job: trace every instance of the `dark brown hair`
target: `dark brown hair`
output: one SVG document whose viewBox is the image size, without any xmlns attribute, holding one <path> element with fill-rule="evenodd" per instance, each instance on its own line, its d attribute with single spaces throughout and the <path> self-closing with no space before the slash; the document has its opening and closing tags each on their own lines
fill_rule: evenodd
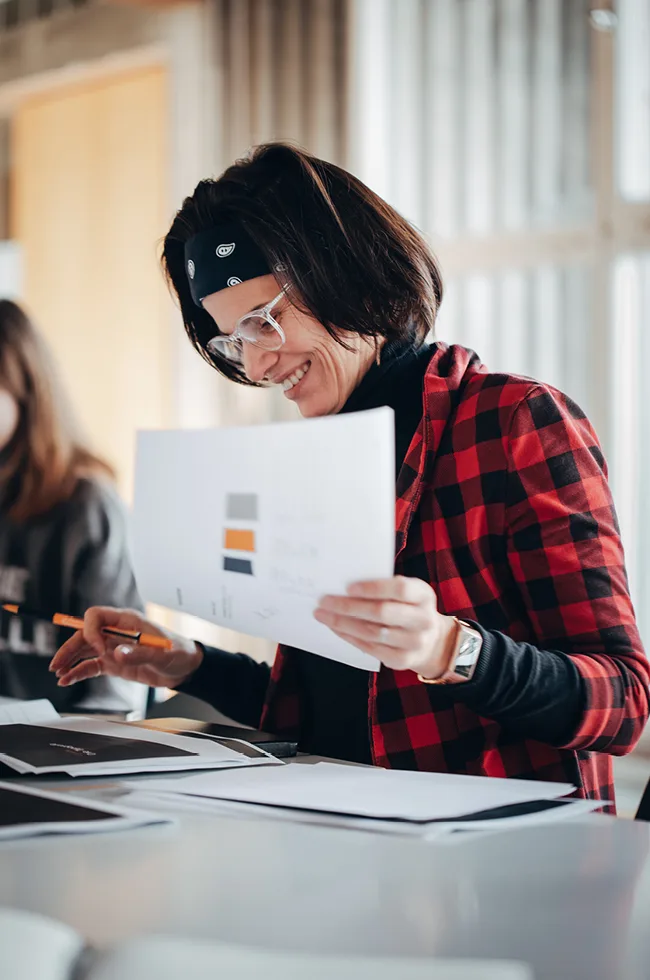
<svg viewBox="0 0 650 980">
<path fill-rule="evenodd" d="M 9 443 L 0 455 L 0 483 L 3 500 L 8 513 L 14 520 L 23 521 L 41 515 L 71 496 L 82 477 L 102 474 L 113 478 L 114 474 L 110 466 L 83 446 L 77 435 L 74 420 L 66 399 L 59 387 L 47 348 L 30 320 L 18 305 L 8 300 L 0 300 L 0 386 L 12 395 L 18 405 L 19 413 L 17 427 Z"/>
<path fill-rule="evenodd" d="M 392 341 L 410 336 L 413 330 L 420 341 L 432 330 L 442 297 L 442 278 L 435 258 L 421 234 L 394 209 L 353 175 L 288 144 L 273 143 L 256 147 L 249 156 L 229 167 L 217 180 L 202 180 L 180 208 L 164 241 L 162 261 L 167 278 L 178 299 L 186 330 L 197 351 L 224 375 L 243 384 L 251 384 L 240 367 L 206 351 L 206 343 L 216 334 L 213 318 L 193 303 L 185 270 L 184 243 L 194 235 L 223 222 L 239 221 L 263 252 L 271 268 L 284 265 L 293 303 L 312 315 L 344 347 L 341 331 Z"/>
</svg>

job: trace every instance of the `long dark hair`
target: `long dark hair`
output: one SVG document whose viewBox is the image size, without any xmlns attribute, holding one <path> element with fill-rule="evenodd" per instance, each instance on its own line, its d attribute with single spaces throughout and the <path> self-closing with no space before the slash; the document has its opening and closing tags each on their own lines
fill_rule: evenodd
<svg viewBox="0 0 650 980">
<path fill-rule="evenodd" d="M 288 144 L 273 143 L 256 147 L 249 156 L 230 166 L 218 179 L 202 180 L 180 208 L 164 241 L 162 262 L 169 284 L 178 299 L 186 331 L 199 353 L 225 376 L 242 384 L 252 384 L 238 366 L 207 351 L 206 344 L 216 333 L 213 318 L 193 302 L 185 270 L 184 243 L 199 232 L 227 221 L 239 221 L 264 253 L 271 269 L 283 265 L 292 301 L 314 317 L 344 347 L 343 331 L 390 341 L 410 336 L 414 329 L 419 341 L 432 331 L 442 296 L 442 277 L 436 260 L 421 234 L 394 209 L 353 175 Z"/>
<path fill-rule="evenodd" d="M 18 305 L 8 300 L 0 300 L 0 386 L 12 395 L 17 404 L 19 412 L 17 427 L 9 443 L 2 452 L 0 467 L 0 485 L 3 503 L 9 516 L 20 522 L 42 515 L 71 496 L 82 477 L 100 475 L 112 478 L 114 474 L 110 466 L 84 446 L 78 436 L 72 413 L 58 382 L 47 347 L 30 320 Z"/>
</svg>

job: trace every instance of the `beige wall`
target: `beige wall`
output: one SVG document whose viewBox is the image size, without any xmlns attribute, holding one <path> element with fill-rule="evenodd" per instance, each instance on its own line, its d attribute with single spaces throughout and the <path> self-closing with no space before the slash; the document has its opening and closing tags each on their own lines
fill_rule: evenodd
<svg viewBox="0 0 650 980">
<path fill-rule="evenodd" d="M 167 169 L 166 221 L 200 178 L 218 173 L 252 143 L 273 138 L 293 138 L 321 154 L 345 162 L 345 48 L 343 41 L 343 13 L 348 0 L 202 0 L 163 11 L 157 8 L 98 2 L 69 8 L 0 35 L 0 125 L 4 118 L 16 119 L 14 132 L 19 135 L 19 115 L 64 94 L 60 86 L 79 83 L 88 90 L 118 83 L 118 74 L 154 64 L 167 66 L 167 151 L 160 158 Z M 153 383 L 167 366 L 151 339 L 169 334 L 169 426 L 196 427 L 216 424 L 241 424 L 285 416 L 291 407 L 279 391 L 260 392 L 233 385 L 220 378 L 195 353 L 185 338 L 177 309 L 163 293 L 164 322 L 159 336 L 152 327 L 159 322 L 153 306 L 141 296 L 124 314 L 125 285 L 131 289 L 134 268 L 141 268 L 150 255 L 150 238 L 135 245 L 135 231 L 131 229 L 133 249 L 131 253 L 122 244 L 122 225 L 108 208 L 96 220 L 110 220 L 106 239 L 98 247 L 116 254 L 102 258 L 101 279 L 96 261 L 88 275 L 95 276 L 93 289 L 103 297 L 93 324 L 75 267 L 88 268 L 88 258 L 77 241 L 88 233 L 89 216 L 82 210 L 80 230 L 72 225 L 64 231 L 77 250 L 51 259 L 51 266 L 62 274 L 50 274 L 50 258 L 60 246 L 58 234 L 38 246 L 39 271 L 50 278 L 27 282 L 27 299 L 59 351 L 65 351 L 66 379 L 78 403 L 91 403 L 96 408 L 84 410 L 88 427 L 98 434 L 106 433 L 101 445 L 123 470 L 122 485 L 128 488 L 135 426 L 157 424 L 152 419 L 164 391 Z M 174 625 L 189 635 L 258 656 L 270 656 L 268 643 L 175 616 Z M 40 157 L 30 162 L 32 184 L 38 194 L 38 176 L 52 189 L 52 167 L 47 139 L 35 148 Z M 94 144 L 85 138 L 75 147 L 67 145 L 67 159 L 71 167 L 80 155 L 91 153 Z M 40 220 L 51 225 L 64 208 L 48 200 L 55 213 L 32 215 L 32 228 Z M 124 144 L 120 161 L 113 161 L 126 182 L 128 174 L 124 170 L 133 154 L 129 143 Z M 121 349 L 124 363 L 108 368 L 114 350 Z M 103 360 L 93 352 L 91 338 L 103 345 Z M 110 323 L 110 342 L 96 324 Z M 75 327 L 76 341 L 70 342 L 70 323 L 83 326 L 83 332 Z M 136 326 L 134 310 L 148 307 Z M 142 406 L 143 416 L 134 420 L 134 405 Z M 62 298 L 54 320 L 54 294 Z M 22 238 L 15 221 L 12 231 Z"/>
<path fill-rule="evenodd" d="M 93 446 L 117 465 L 122 492 L 131 496 L 134 437 L 136 428 L 155 428 L 170 422 L 170 368 L 168 302 L 157 259 L 157 244 L 167 227 L 167 82 L 165 68 L 150 67 L 90 82 L 55 88 L 21 102 L 12 120 L 11 230 L 25 251 L 25 300 L 55 352 L 63 380 Z"/>
</svg>

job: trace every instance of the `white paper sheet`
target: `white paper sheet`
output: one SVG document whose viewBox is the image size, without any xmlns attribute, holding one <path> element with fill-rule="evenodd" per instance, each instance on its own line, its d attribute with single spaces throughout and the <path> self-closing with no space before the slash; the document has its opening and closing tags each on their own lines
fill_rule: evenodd
<svg viewBox="0 0 650 980">
<path fill-rule="evenodd" d="M 416 838 L 430 842 L 456 843 L 483 835 L 575 819 L 596 811 L 604 805 L 602 801 L 576 799 L 557 809 L 482 822 L 470 821 L 431 823 L 415 823 L 346 816 L 305 810 L 267 806 L 165 792 L 152 791 L 159 781 L 151 780 L 150 790 L 145 790 L 143 781 L 139 784 L 143 789 L 133 789 L 133 782 L 122 784 L 124 788 L 130 790 L 127 801 L 135 807 L 172 814 L 193 811 L 240 819 L 288 822 L 391 836 Z"/>
<path fill-rule="evenodd" d="M 136 781 L 132 784 L 135 788 L 186 794 L 239 802 L 334 813 L 348 816 L 421 822 L 454 818 L 492 808 L 534 800 L 554 799 L 569 794 L 574 788 L 571 784 L 534 781 L 354 767 L 329 763 L 319 763 L 314 765 L 289 765 L 277 770 L 239 771 L 218 774 L 206 773 L 172 780 L 162 779 L 151 783 Z"/>
<path fill-rule="evenodd" d="M 13 908 L 1 907 L 0 912 L 0 949 L 2 953 L 2 980 L 72 980 L 75 963 L 85 946 L 84 939 L 69 926 L 43 915 Z"/>
<path fill-rule="evenodd" d="M 395 501 L 394 478 L 394 412 L 385 408 L 351 415 L 232 429 L 140 433 L 138 440 L 134 516 L 134 555 L 138 584 L 145 599 L 239 631 L 294 646 L 367 670 L 378 670 L 378 661 L 343 641 L 312 617 L 322 594 L 342 594 L 353 581 L 390 577 L 394 569 Z"/>
<path fill-rule="evenodd" d="M 237 740 L 229 740 L 228 747 L 213 740 L 200 739 L 85 717 L 66 718 L 34 724 L 52 735 L 46 745 L 55 741 L 57 745 L 66 744 L 64 732 L 85 732 L 127 739 L 139 740 L 185 750 L 194 754 L 186 756 L 156 756 L 97 763 L 92 761 L 92 755 L 71 755 L 72 760 L 80 757 L 88 760 L 79 764 L 33 765 L 6 752 L 0 754 L 0 760 L 18 772 L 23 773 L 42 774 L 64 772 L 72 776 L 85 776 L 127 774 L 153 772 L 257 766 L 263 765 L 282 766 L 282 762 L 256 746 L 246 746 L 246 752 L 255 752 L 254 757 L 237 750 Z M 31 719 L 26 723 L 33 724 Z"/>
<path fill-rule="evenodd" d="M 38 699 L 25 701 L 9 698 L 0 700 L 0 725 L 21 723 L 26 724 L 54 721 L 61 718 L 59 714 L 48 699 Z"/>
</svg>

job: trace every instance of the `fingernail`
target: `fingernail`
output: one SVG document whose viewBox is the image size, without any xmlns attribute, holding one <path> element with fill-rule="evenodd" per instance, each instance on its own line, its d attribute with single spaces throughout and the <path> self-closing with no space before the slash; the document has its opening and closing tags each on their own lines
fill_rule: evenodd
<svg viewBox="0 0 650 980">
<path fill-rule="evenodd" d="M 63 687 L 70 686 L 75 683 L 75 682 L 76 681 L 63 678 L 59 678 L 57 682 L 57 686 Z"/>
<path fill-rule="evenodd" d="M 115 652 L 122 656 L 127 656 L 133 653 L 134 648 L 132 646 L 125 644 L 121 644 L 115 648 Z"/>
</svg>

